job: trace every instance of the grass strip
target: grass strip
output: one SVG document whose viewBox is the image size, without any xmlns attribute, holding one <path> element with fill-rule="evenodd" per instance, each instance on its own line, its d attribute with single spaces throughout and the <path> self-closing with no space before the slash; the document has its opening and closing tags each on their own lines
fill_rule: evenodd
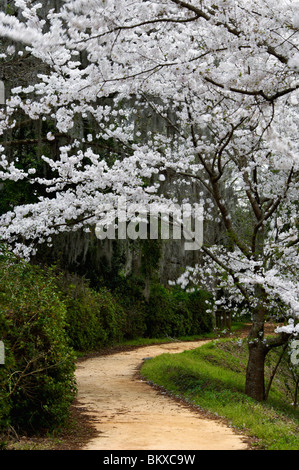
<svg viewBox="0 0 299 470">
<path fill-rule="evenodd" d="M 162 387 L 175 397 L 182 398 L 193 405 L 226 419 L 229 425 L 243 432 L 248 436 L 257 440 L 256 447 L 267 450 L 299 450 L 299 412 L 292 405 L 292 393 L 294 386 L 290 372 L 285 362 L 280 366 L 272 386 L 267 402 L 260 403 L 253 400 L 244 394 L 246 367 L 248 356 L 246 341 L 227 339 L 212 341 L 194 350 L 176 354 L 164 354 L 145 362 L 141 370 L 141 374 L 145 380 Z M 266 375 L 269 378 L 279 352 L 277 351 L 267 360 Z"/>
</svg>

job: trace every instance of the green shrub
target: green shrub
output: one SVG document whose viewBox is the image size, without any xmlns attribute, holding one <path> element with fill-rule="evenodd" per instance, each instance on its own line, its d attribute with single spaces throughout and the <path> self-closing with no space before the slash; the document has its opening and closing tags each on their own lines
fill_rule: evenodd
<svg viewBox="0 0 299 470">
<path fill-rule="evenodd" d="M 56 281 L 58 286 L 67 311 L 67 322 L 66 331 L 70 339 L 72 347 L 78 351 L 85 352 L 100 348 L 114 343 L 119 341 L 123 338 L 125 321 L 125 315 L 123 309 L 108 290 L 102 287 L 98 292 L 88 286 L 87 282 L 78 276 L 64 273 L 64 275 L 58 276 Z"/>
<path fill-rule="evenodd" d="M 186 335 L 186 327 L 190 321 L 189 312 L 184 309 L 182 304 L 180 309 L 176 309 L 176 305 L 170 291 L 159 284 L 152 286 L 149 300 L 147 306 L 148 317 L 147 318 L 148 332 L 151 337 L 174 336 L 179 334 Z"/>
<path fill-rule="evenodd" d="M 99 307 L 101 314 L 103 323 L 103 327 L 106 333 L 107 337 L 107 343 L 111 344 L 119 342 L 123 339 L 125 327 L 126 320 L 125 319 L 125 313 L 123 309 L 111 293 L 105 288 L 101 288 L 98 293 L 98 297 Z"/>
<path fill-rule="evenodd" d="M 126 339 L 134 339 L 142 337 L 146 334 L 146 314 L 144 292 L 144 282 L 139 278 L 133 277 L 123 278 L 119 280 L 117 289 L 114 292 L 114 294 L 123 308 L 125 312 L 124 337 Z"/>
<path fill-rule="evenodd" d="M 75 359 L 73 351 L 69 346 L 65 330 L 66 309 L 58 294 L 54 279 L 39 268 L 22 261 L 17 260 L 11 255 L 0 255 L 0 338 L 5 344 L 5 365 L 0 366 L 0 387 L 1 391 L 0 410 L 0 427 L 6 428 L 9 424 L 16 428 L 31 430 L 51 429 L 62 424 L 68 416 L 69 406 L 75 396 L 76 391 L 74 374 L 75 368 Z"/>
<path fill-rule="evenodd" d="M 174 337 L 199 334 L 212 331 L 213 326 L 212 317 L 208 311 L 208 304 L 205 302 L 211 300 L 210 296 L 207 292 L 199 290 L 189 293 L 178 288 L 168 289 L 158 284 L 152 286 L 149 300 L 146 307 L 147 313 L 147 324 L 149 336 L 153 337 L 174 336 Z"/>
<path fill-rule="evenodd" d="M 211 309 L 211 305 L 213 301 L 213 297 L 208 291 L 202 290 L 197 289 L 190 293 L 180 290 L 175 293 L 175 297 L 179 296 L 182 302 L 184 302 L 188 310 L 192 316 L 192 334 L 199 334 L 212 331 L 213 327 L 213 319 L 211 313 L 207 310 Z"/>
</svg>

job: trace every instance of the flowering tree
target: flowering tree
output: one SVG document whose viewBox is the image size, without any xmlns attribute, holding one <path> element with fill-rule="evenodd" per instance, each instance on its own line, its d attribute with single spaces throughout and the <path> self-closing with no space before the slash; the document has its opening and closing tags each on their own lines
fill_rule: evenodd
<svg viewBox="0 0 299 470">
<path fill-rule="evenodd" d="M 160 181 L 174 176 L 178 184 L 196 181 L 202 193 L 206 221 L 223 224 L 226 235 L 225 242 L 216 246 L 203 245 L 201 249 L 207 261 L 204 273 L 217 276 L 217 289 L 226 291 L 225 299 L 217 297 L 217 303 L 230 309 L 239 304 L 252 315 L 246 386 L 246 393 L 259 400 L 264 399 L 264 360 L 270 349 L 284 343 L 299 331 L 296 323 L 299 289 L 297 276 L 298 258 L 298 183 L 299 3 L 286 0 L 186 0 L 135 0 L 63 0 L 60 7 L 39 15 L 42 5 L 33 1 L 13 0 L 19 12 L 18 18 L 0 12 L 0 36 L 9 40 L 11 44 L 2 55 L 2 61 L 24 51 L 15 49 L 20 44 L 45 67 L 33 84 L 13 89 L 0 114 L 0 134 L 14 130 L 16 113 L 21 110 L 32 120 L 41 119 L 52 124 L 44 137 L 51 143 L 59 133 L 71 136 L 67 145 L 61 145 L 55 159 L 45 154 L 42 158 L 52 171 L 45 176 L 35 174 L 35 168 L 22 169 L 7 155 L 4 142 L 1 147 L 1 178 L 16 181 L 26 179 L 46 188 L 34 203 L 15 207 L 0 218 L 0 236 L 22 255 L 29 256 L 39 243 L 51 242 L 51 237 L 59 232 L 81 228 L 88 230 L 98 222 L 101 207 L 106 203 L 115 204 L 118 196 L 125 196 L 130 204 L 166 204 L 177 199 L 161 194 Z M 290 322 L 271 340 L 264 339 L 264 321 L 273 309 Z M 141 125 L 146 115 L 162 119 L 171 133 L 155 132 Z M 179 282 L 185 286 L 201 280 L 203 269 L 202 265 L 188 269 Z M 85 136 L 78 131 L 78 118 L 93 120 L 93 130 Z M 109 152 L 98 151 L 98 141 L 109 147 Z"/>
</svg>

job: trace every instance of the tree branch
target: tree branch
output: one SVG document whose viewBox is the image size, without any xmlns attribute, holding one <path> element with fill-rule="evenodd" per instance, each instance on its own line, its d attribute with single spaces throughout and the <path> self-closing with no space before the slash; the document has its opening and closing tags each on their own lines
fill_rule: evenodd
<svg viewBox="0 0 299 470">
<path fill-rule="evenodd" d="M 298 84 L 294 86 L 277 92 L 272 95 L 269 95 L 265 94 L 263 90 L 246 90 L 233 87 L 226 87 L 226 86 L 222 84 L 217 82 L 211 78 L 206 76 L 202 77 L 208 82 L 222 89 L 228 90 L 236 93 L 251 96 L 260 96 L 266 100 L 268 102 L 272 103 L 277 99 L 290 93 L 299 89 L 299 84 Z"/>
</svg>

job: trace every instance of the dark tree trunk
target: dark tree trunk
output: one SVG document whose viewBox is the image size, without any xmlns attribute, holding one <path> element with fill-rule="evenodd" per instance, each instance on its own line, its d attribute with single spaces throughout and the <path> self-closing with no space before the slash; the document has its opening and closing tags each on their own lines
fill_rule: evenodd
<svg viewBox="0 0 299 470">
<path fill-rule="evenodd" d="M 249 357 L 247 366 L 246 379 L 245 393 L 252 398 L 258 401 L 266 400 L 268 394 L 265 390 L 265 375 L 264 371 L 265 367 L 265 359 L 267 355 L 272 349 L 283 345 L 285 350 L 290 337 L 289 333 L 282 333 L 275 337 L 264 339 L 264 324 L 263 317 L 264 319 L 263 307 L 255 315 L 251 331 L 248 337 Z M 271 385 L 271 378 L 268 387 L 268 392 Z M 277 365 L 278 368 L 279 363 Z"/>
<path fill-rule="evenodd" d="M 265 400 L 265 358 L 267 353 L 267 349 L 264 340 L 265 305 L 264 306 L 263 298 L 264 298 L 262 289 L 258 286 L 256 288 L 256 293 L 261 300 L 259 307 L 255 311 L 253 315 L 253 321 L 251 330 L 248 337 L 249 357 L 247 366 L 245 392 L 248 396 L 258 401 L 262 401 Z"/>
<path fill-rule="evenodd" d="M 247 366 L 246 379 L 245 393 L 250 397 L 258 401 L 262 401 L 265 400 L 265 380 L 264 371 L 265 365 L 266 349 L 264 345 L 261 340 L 257 339 L 255 340 L 251 340 L 249 344 L 249 358 Z"/>
</svg>

